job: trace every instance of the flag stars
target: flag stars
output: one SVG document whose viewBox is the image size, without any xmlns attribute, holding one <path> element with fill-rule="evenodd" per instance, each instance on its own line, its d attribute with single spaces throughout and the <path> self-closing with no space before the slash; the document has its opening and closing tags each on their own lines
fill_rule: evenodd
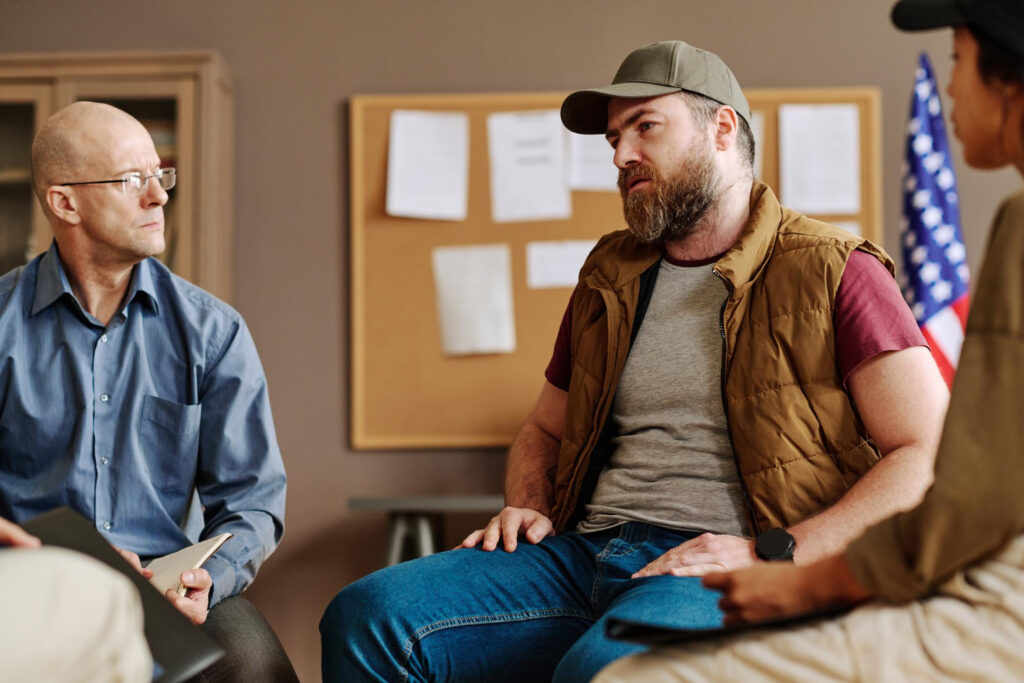
<svg viewBox="0 0 1024 683">
<path fill-rule="evenodd" d="M 919 275 L 920 279 L 926 284 L 931 284 L 938 280 L 941 273 L 941 268 L 937 263 L 929 261 L 920 268 Z"/>
<path fill-rule="evenodd" d="M 905 179 L 904 184 L 905 191 L 911 193 L 915 191 L 917 187 L 917 181 L 916 177 L 912 175 L 908 175 Z"/>
<path fill-rule="evenodd" d="M 927 260 L 928 250 L 925 246 L 918 246 L 910 253 L 910 259 L 915 265 L 919 265 Z"/>
<path fill-rule="evenodd" d="M 957 274 L 960 280 L 966 285 L 970 282 L 970 275 L 968 265 L 965 263 L 961 263 L 957 268 Z"/>
<path fill-rule="evenodd" d="M 923 158 L 922 163 L 925 169 L 930 173 L 936 173 L 943 167 L 944 159 L 944 154 L 940 152 L 934 152 L 929 154 Z"/>
<path fill-rule="evenodd" d="M 918 132 L 913 138 L 912 143 L 912 147 L 915 153 L 919 156 L 924 156 L 932 151 L 932 136 Z"/>
<path fill-rule="evenodd" d="M 925 306 L 919 302 L 912 305 L 912 311 L 915 318 L 920 324 L 923 320 L 923 318 L 925 311 Z"/>
<path fill-rule="evenodd" d="M 947 191 L 951 189 L 955 183 L 955 179 L 952 170 L 948 167 L 943 167 L 936 176 L 936 182 L 941 189 Z M 947 200 L 950 195 L 955 193 L 947 193 Z"/>
<path fill-rule="evenodd" d="M 945 280 L 941 280 L 930 287 L 930 294 L 935 301 L 939 303 L 943 303 L 947 301 L 951 298 L 953 289 L 951 283 Z"/>
<path fill-rule="evenodd" d="M 913 194 L 912 203 L 915 209 L 922 209 L 931 203 L 931 195 L 930 191 L 926 189 L 922 189 Z"/>
<path fill-rule="evenodd" d="M 941 107 L 939 99 L 937 95 L 933 93 L 928 101 L 928 109 L 929 113 L 933 116 L 937 116 L 941 114 Z"/>
<path fill-rule="evenodd" d="M 951 225 L 945 224 L 936 229 L 933 236 L 936 242 L 940 245 L 946 245 L 953 241 L 955 237 L 955 230 Z"/>
<path fill-rule="evenodd" d="M 958 197 L 956 191 L 951 191 L 946 194 L 946 200 L 948 204 L 953 205 L 958 203 Z"/>
<path fill-rule="evenodd" d="M 917 238 L 916 234 L 912 231 L 906 231 L 906 226 L 902 229 L 905 231 L 903 240 L 905 248 L 911 249 L 916 246 L 917 242 Z"/>
<path fill-rule="evenodd" d="M 966 256 L 966 251 L 963 244 L 960 242 L 955 242 L 945 249 L 945 255 L 950 262 L 956 264 L 963 262 Z"/>
<path fill-rule="evenodd" d="M 934 206 L 930 206 L 922 212 L 921 217 L 923 224 L 929 228 L 933 228 L 941 223 L 943 216 L 942 210 Z"/>
<path fill-rule="evenodd" d="M 932 87 L 930 82 L 926 80 L 922 80 L 915 85 L 915 90 L 919 100 L 923 101 L 928 99 L 932 94 Z"/>
</svg>

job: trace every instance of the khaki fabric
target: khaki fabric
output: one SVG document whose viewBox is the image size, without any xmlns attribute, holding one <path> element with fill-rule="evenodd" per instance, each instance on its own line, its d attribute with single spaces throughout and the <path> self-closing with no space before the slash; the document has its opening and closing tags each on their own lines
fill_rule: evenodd
<svg viewBox="0 0 1024 683">
<path fill-rule="evenodd" d="M 733 447 L 746 493 L 752 532 L 797 523 L 837 501 L 880 457 L 842 384 L 836 359 L 833 324 L 836 295 L 849 255 L 857 248 L 875 256 L 892 271 L 893 263 L 881 249 L 864 239 L 781 207 L 769 187 L 754 182 L 749 223 L 734 246 L 715 264 L 714 271 L 731 291 L 720 316 L 724 346 L 723 394 Z M 642 245 L 625 230 L 603 237 L 582 268 L 572 310 L 572 370 L 564 433 L 554 479 L 555 504 L 551 516 L 557 528 L 564 529 L 571 519 L 628 355 L 642 272 L 662 258 L 662 245 Z"/>
<path fill-rule="evenodd" d="M 927 594 L 946 581 L 961 581 L 962 568 L 990 555 L 1024 531 L 1024 318 L 1024 193 L 1007 200 L 997 214 L 969 315 L 967 329 L 936 464 L 936 481 L 917 508 L 886 520 L 868 529 L 847 551 L 847 558 L 860 583 L 892 602 L 904 602 Z"/>
<path fill-rule="evenodd" d="M 965 571 L 958 580 L 947 584 L 940 593 L 922 601 L 902 606 L 877 604 L 861 607 L 845 616 L 779 631 L 763 631 L 683 646 L 659 648 L 612 663 L 594 679 L 597 683 L 645 682 L 748 681 L 1015 681 L 1024 677 L 1024 536 L 1018 536 L 998 555 Z"/>
<path fill-rule="evenodd" d="M 0 583 L 3 587 L 3 603 L 0 609 L 0 678 L 7 683 L 101 683 L 146 682 L 152 680 L 152 661 L 143 633 L 143 614 L 139 594 L 129 580 L 106 566 L 83 555 L 59 548 L 0 549 Z"/>
</svg>

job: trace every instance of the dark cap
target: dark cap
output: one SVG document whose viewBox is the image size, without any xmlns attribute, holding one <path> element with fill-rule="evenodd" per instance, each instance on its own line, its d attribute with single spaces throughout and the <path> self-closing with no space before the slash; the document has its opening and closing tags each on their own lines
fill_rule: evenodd
<svg viewBox="0 0 1024 683">
<path fill-rule="evenodd" d="M 892 21 L 900 29 L 912 31 L 968 25 L 982 32 L 987 37 L 1018 56 L 1024 56 L 1024 0 L 899 0 L 892 9 Z"/>
<path fill-rule="evenodd" d="M 643 98 L 683 91 L 699 94 L 732 108 L 750 125 L 750 107 L 732 72 L 717 55 L 692 46 L 682 41 L 665 41 L 651 44 L 633 51 L 626 57 L 609 86 L 574 92 L 567 97 L 561 106 L 561 117 L 564 125 L 571 131 L 583 134 L 605 134 L 607 127 L 608 100 L 614 97 Z"/>
</svg>

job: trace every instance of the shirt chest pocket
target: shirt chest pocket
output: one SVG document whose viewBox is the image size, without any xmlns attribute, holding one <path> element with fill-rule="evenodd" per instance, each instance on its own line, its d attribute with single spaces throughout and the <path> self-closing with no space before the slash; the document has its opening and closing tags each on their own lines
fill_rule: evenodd
<svg viewBox="0 0 1024 683">
<path fill-rule="evenodd" d="M 202 406 L 182 404 L 148 394 L 143 401 L 141 428 L 141 445 L 152 483 L 159 489 L 181 495 L 190 495 L 197 467 Z"/>
</svg>

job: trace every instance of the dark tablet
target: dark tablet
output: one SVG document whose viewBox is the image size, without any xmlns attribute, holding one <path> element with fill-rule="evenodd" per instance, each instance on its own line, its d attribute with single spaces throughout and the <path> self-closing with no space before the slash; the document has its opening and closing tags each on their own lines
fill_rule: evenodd
<svg viewBox="0 0 1024 683">
<path fill-rule="evenodd" d="M 70 508 L 62 507 L 36 517 L 20 525 L 28 532 L 38 537 L 44 544 L 71 549 L 90 556 L 121 572 L 133 582 L 139 591 L 144 612 L 144 632 L 156 665 L 155 670 L 159 672 L 155 680 L 159 683 L 176 683 L 195 675 L 225 654 L 219 645 L 183 615 L 116 551 L 88 520 Z"/>
<path fill-rule="evenodd" d="M 770 630 L 799 625 L 836 617 L 849 611 L 850 607 L 838 607 L 789 617 L 747 624 L 709 628 L 689 629 L 655 625 L 614 618 L 610 618 L 606 624 L 606 634 L 609 638 L 629 641 L 650 646 L 668 645 L 729 636 L 741 633 Z"/>
</svg>

